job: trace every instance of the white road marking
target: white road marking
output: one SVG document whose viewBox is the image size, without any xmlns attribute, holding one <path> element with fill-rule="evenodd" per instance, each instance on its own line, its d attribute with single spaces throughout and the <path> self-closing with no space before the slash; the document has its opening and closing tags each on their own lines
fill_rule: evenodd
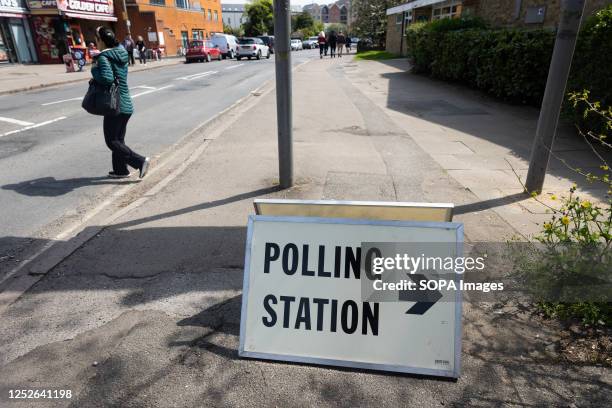
<svg viewBox="0 0 612 408">
<path fill-rule="evenodd" d="M 215 74 L 219 71 L 206 71 L 204 72 L 198 73 L 182 77 L 176 78 L 174 79 L 177 80 L 185 80 L 189 81 L 202 78 L 203 77 Z"/>
<path fill-rule="evenodd" d="M 244 65 L 246 64 L 242 63 L 240 64 L 234 65 L 224 68 L 227 70 L 234 69 Z"/>
<path fill-rule="evenodd" d="M 32 129 L 47 125 L 67 118 L 67 117 L 63 116 L 54 119 L 24 127 L 20 129 L 15 130 L 0 134 L 0 137 L 4 137 L 10 135 L 18 133 Z"/>
<path fill-rule="evenodd" d="M 73 101 L 81 100 L 84 98 L 82 97 L 76 97 L 74 98 L 66 99 L 62 100 L 45 103 L 41 104 L 41 106 L 45 106 L 57 104 L 66 102 Z"/>
<path fill-rule="evenodd" d="M 33 125 L 33 123 L 31 122 L 23 121 L 11 118 L 4 117 L 0 117 L 0 121 L 6 122 L 8 123 L 15 124 L 21 126 L 26 126 Z"/>
<path fill-rule="evenodd" d="M 138 94 L 132 95 L 132 98 L 137 98 L 137 97 L 156 92 L 172 87 L 174 85 L 167 85 L 167 86 L 156 88 L 142 92 Z"/>
<path fill-rule="evenodd" d="M 154 87 L 145 85 L 135 86 L 130 88 L 130 90 L 137 89 L 147 89 L 147 91 L 137 94 L 131 97 L 135 97 L 143 95 L 170 87 L 171 85 L 159 88 Z M 77 97 L 56 101 L 41 104 L 41 106 L 45 106 L 74 101 L 79 101 L 83 99 L 83 97 Z M 31 125 L 33 123 L 27 123 L 27 125 Z"/>
</svg>

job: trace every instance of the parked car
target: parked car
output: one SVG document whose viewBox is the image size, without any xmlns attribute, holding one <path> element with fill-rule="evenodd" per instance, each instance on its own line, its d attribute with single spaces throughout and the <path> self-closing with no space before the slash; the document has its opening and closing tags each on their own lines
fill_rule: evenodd
<svg viewBox="0 0 612 408">
<path fill-rule="evenodd" d="M 244 57 L 246 57 L 250 60 L 254 57 L 259 60 L 261 57 L 265 57 L 269 59 L 271 53 L 269 47 L 259 38 L 247 37 L 245 38 L 241 38 L 238 43 L 239 45 L 237 59 L 240 60 Z"/>
<path fill-rule="evenodd" d="M 291 48 L 292 52 L 294 49 L 295 51 L 299 50 L 303 50 L 303 45 L 301 40 L 299 39 L 292 39 L 291 42 Z"/>
<path fill-rule="evenodd" d="M 264 35 L 266 36 L 259 36 L 258 38 L 262 40 L 265 45 L 268 46 L 271 54 L 274 54 L 275 50 L 274 52 L 275 47 L 274 46 L 275 42 L 275 38 L 274 36 L 270 36 Z"/>
<path fill-rule="evenodd" d="M 218 46 L 215 46 L 212 41 L 206 40 L 191 40 L 185 56 L 186 58 L 186 62 L 189 63 L 193 61 L 198 61 L 202 62 L 204 61 L 209 62 L 213 59 L 221 60 L 222 56 Z"/>
<path fill-rule="evenodd" d="M 214 33 L 211 38 L 211 40 L 214 45 L 218 45 L 221 52 L 223 59 L 228 58 L 233 59 L 237 54 L 238 44 L 238 40 L 234 35 L 218 33 Z"/>
<path fill-rule="evenodd" d="M 309 37 L 309 38 L 305 40 L 302 42 L 304 50 L 305 49 L 311 49 L 318 48 L 318 37 Z"/>
</svg>

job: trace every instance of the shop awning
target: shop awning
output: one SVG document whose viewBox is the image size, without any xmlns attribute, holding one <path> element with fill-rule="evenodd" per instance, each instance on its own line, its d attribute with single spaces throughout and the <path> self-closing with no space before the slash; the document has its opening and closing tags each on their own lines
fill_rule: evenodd
<svg viewBox="0 0 612 408">
<path fill-rule="evenodd" d="M 72 12 L 64 12 L 63 14 L 67 16 L 67 17 L 84 19 L 102 21 L 111 21 L 116 22 L 117 20 L 118 19 L 114 16 L 97 14 L 92 14 Z"/>
<path fill-rule="evenodd" d="M 391 15 L 400 13 L 414 9 L 439 3 L 442 3 L 446 0 L 417 0 L 412 2 L 397 6 L 386 10 L 386 15 Z"/>
<path fill-rule="evenodd" d="M 21 18 L 25 16 L 25 14 L 21 14 L 11 13 L 0 12 L 0 17 L 18 18 Z"/>
</svg>

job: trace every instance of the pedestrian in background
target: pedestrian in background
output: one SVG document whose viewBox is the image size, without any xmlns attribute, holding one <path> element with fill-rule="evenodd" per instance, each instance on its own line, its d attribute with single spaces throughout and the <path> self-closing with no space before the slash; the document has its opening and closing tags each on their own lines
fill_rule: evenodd
<svg viewBox="0 0 612 408">
<path fill-rule="evenodd" d="M 142 36 L 138 36 L 138 39 L 136 43 L 136 47 L 138 51 L 139 59 L 140 64 L 142 64 L 146 65 L 146 46 L 145 44 Z"/>
<path fill-rule="evenodd" d="M 351 39 L 349 35 L 347 33 L 345 41 L 346 43 L 346 53 L 349 54 L 350 54 L 351 46 Z"/>
<path fill-rule="evenodd" d="M 322 31 L 321 31 L 318 36 L 318 40 L 317 40 L 319 48 L 320 53 L 320 57 L 321 59 L 323 58 L 323 54 L 327 52 L 325 51 L 326 45 L 326 40 L 325 33 Z"/>
<path fill-rule="evenodd" d="M 88 45 L 87 51 L 90 59 L 92 62 L 93 63 L 95 57 L 96 57 L 101 53 L 93 42 L 90 42 Z"/>
<path fill-rule="evenodd" d="M 338 57 L 342 57 L 344 45 L 345 45 L 345 37 L 342 31 L 338 33 L 337 40 L 337 53 Z"/>
<path fill-rule="evenodd" d="M 133 152 L 125 143 L 127 124 L 133 112 L 133 106 L 127 82 L 128 66 L 128 53 L 118 42 L 113 31 L 101 25 L 96 31 L 98 47 L 104 50 L 96 57 L 91 71 L 94 80 L 100 84 L 109 86 L 116 81 L 119 91 L 119 115 L 105 115 L 103 121 L 103 130 L 106 144 L 112 152 L 112 165 L 113 169 L 108 175 L 113 178 L 125 178 L 130 176 L 128 165 L 140 171 L 140 179 L 145 176 L 149 167 L 150 159 Z"/>
<path fill-rule="evenodd" d="M 334 30 L 329 34 L 328 39 L 328 43 L 330 51 L 330 55 L 333 59 L 335 56 L 337 44 L 337 36 Z"/>
<path fill-rule="evenodd" d="M 129 63 L 130 67 L 135 65 L 134 52 L 135 43 L 134 42 L 130 35 L 128 35 L 124 40 L 123 45 L 128 54 L 129 59 Z"/>
</svg>

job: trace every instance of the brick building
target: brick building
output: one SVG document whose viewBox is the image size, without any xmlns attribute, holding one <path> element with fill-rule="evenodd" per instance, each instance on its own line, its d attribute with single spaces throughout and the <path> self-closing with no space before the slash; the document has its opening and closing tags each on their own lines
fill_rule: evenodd
<svg viewBox="0 0 612 408">
<path fill-rule="evenodd" d="M 387 10 L 387 28 L 386 49 L 390 52 L 403 55 L 406 53 L 406 46 L 403 37 L 406 25 L 416 22 L 427 21 L 444 18 L 456 18 L 460 16 L 471 15 L 479 16 L 494 26 L 503 27 L 531 27 L 536 28 L 549 27 L 553 28 L 557 25 L 560 15 L 560 0 L 413 0 Z M 612 0 L 586 0 L 585 15 L 589 15 L 609 4 L 612 4 Z"/>
<path fill-rule="evenodd" d="M 326 5 L 321 5 L 314 3 L 303 6 L 303 11 L 309 13 L 315 21 L 319 21 L 325 24 L 330 24 L 337 23 L 344 24 L 349 26 L 356 19 L 351 9 L 351 0 L 339 0 L 334 3 Z"/>
<path fill-rule="evenodd" d="M 209 37 L 212 32 L 223 32 L 222 12 L 220 0 L 126 0 L 128 18 L 131 24 L 130 30 L 135 40 L 139 35 L 143 37 L 149 48 L 162 48 L 168 56 L 175 56 L 181 47 L 186 47 L 189 40 L 194 39 L 201 39 Z M 116 27 L 118 38 L 123 39 L 126 35 L 126 17 L 123 12 L 117 11 L 117 22 Z"/>
</svg>

